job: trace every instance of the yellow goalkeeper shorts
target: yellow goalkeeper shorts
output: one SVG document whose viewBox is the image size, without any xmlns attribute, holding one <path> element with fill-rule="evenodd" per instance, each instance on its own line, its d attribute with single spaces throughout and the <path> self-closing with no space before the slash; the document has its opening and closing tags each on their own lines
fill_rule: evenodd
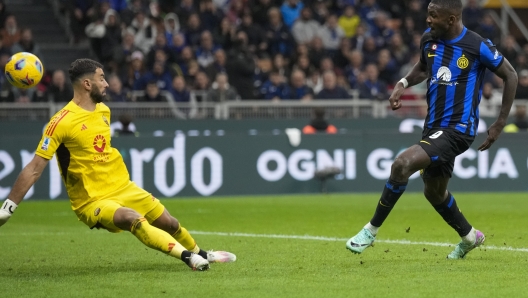
<svg viewBox="0 0 528 298">
<path fill-rule="evenodd" d="M 129 208 L 134 210 L 146 218 L 149 223 L 153 222 L 163 214 L 165 208 L 158 199 L 148 192 L 138 186 L 134 182 L 130 182 L 127 186 L 112 193 L 99 200 L 90 203 L 75 211 L 77 218 L 91 228 L 105 229 L 111 232 L 121 232 L 122 230 L 115 226 L 113 218 L 117 209 L 124 207 Z"/>
</svg>

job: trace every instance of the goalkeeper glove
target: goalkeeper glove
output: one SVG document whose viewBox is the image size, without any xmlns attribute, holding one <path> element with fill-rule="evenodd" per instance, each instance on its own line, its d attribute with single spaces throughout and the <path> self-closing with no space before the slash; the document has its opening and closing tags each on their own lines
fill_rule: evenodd
<svg viewBox="0 0 528 298">
<path fill-rule="evenodd" d="M 17 207 L 17 204 L 10 200 L 11 199 L 6 199 L 0 209 L 0 226 L 1 226 L 7 222 Z"/>
</svg>

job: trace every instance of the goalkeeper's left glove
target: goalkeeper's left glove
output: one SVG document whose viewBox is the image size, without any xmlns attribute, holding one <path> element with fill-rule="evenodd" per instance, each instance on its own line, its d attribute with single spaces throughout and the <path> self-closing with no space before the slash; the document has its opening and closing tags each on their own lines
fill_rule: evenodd
<svg viewBox="0 0 528 298">
<path fill-rule="evenodd" d="M 0 209 L 0 226 L 1 226 L 6 223 L 14 212 L 18 205 L 9 199 L 6 199 Z"/>
</svg>

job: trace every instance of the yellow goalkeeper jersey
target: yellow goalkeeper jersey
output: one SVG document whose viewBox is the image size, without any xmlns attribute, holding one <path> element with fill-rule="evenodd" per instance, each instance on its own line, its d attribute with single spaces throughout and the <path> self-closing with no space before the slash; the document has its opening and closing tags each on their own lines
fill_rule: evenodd
<svg viewBox="0 0 528 298">
<path fill-rule="evenodd" d="M 71 100 L 66 106 L 52 117 L 46 128 L 36 151 L 37 155 L 49 160 L 56 154 L 60 170 L 73 210 L 81 208 L 86 204 L 94 201 L 104 199 L 106 195 L 126 186 L 130 181 L 130 177 L 121 155 L 117 149 L 111 147 L 110 122 L 110 109 L 103 103 L 96 104 L 96 109 L 92 112 L 83 109 Z"/>
</svg>

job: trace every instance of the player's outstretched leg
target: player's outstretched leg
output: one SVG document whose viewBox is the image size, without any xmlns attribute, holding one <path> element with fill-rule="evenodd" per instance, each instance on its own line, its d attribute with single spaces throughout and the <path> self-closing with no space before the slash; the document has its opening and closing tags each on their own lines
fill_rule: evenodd
<svg viewBox="0 0 528 298">
<path fill-rule="evenodd" d="M 199 270 L 201 271 L 209 269 L 209 262 L 201 256 L 187 250 L 169 234 L 162 230 L 150 225 L 148 221 L 138 213 L 131 209 L 122 207 L 122 208 L 117 209 L 113 215 L 114 224 L 120 229 L 129 231 L 139 240 L 148 247 L 162 252 L 181 260 L 194 270 Z"/>
<path fill-rule="evenodd" d="M 220 263 L 233 262 L 236 260 L 236 256 L 230 252 L 220 251 L 211 251 L 207 252 L 203 250 L 198 246 L 196 242 L 190 234 L 187 229 L 180 225 L 177 219 L 171 216 L 169 212 L 165 209 L 162 215 L 151 224 L 167 232 L 182 245 L 186 249 L 192 252 L 201 256 L 205 259 L 210 263 Z"/>
<path fill-rule="evenodd" d="M 426 198 L 432 203 L 435 209 L 450 226 L 458 233 L 461 238 L 461 240 L 454 249 L 447 257 L 447 259 L 463 259 L 470 251 L 484 243 L 485 239 L 485 235 L 480 231 L 473 228 L 459 209 L 456 201 L 453 195 L 443 187 L 441 192 L 437 192 L 435 189 L 437 185 L 442 187 L 447 185 L 447 178 L 445 182 L 437 183 L 443 178 L 438 178 L 434 180 L 428 180 L 425 185 L 426 186 L 425 191 Z M 434 204 L 434 202 L 443 202 L 439 204 Z M 443 195 L 437 196 L 436 194 L 440 193 Z"/>
<path fill-rule="evenodd" d="M 407 183 L 397 182 L 389 179 L 386 184 L 381 197 L 376 208 L 373 218 L 364 227 L 360 232 L 346 242 L 346 248 L 355 253 L 360 254 L 368 247 L 372 245 L 375 239 L 378 230 L 390 213 L 394 206 L 405 190 Z"/>
</svg>

